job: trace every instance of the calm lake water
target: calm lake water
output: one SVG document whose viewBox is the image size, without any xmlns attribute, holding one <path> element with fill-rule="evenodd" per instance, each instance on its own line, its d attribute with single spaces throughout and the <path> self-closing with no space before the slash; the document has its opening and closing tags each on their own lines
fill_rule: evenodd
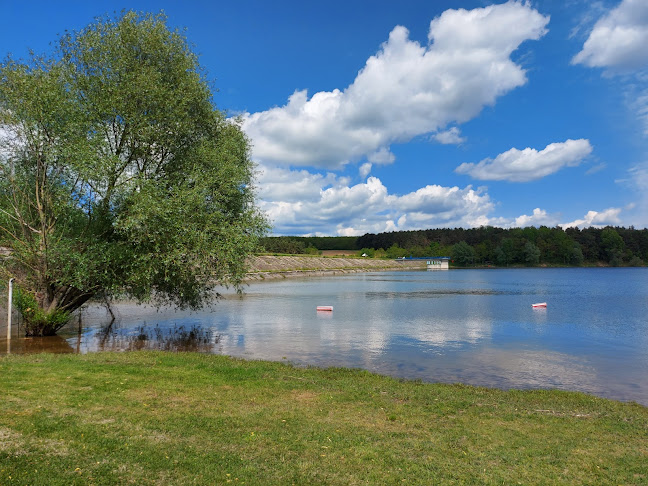
<svg viewBox="0 0 648 486">
<path fill-rule="evenodd" d="M 388 272 L 352 274 L 331 277 L 260 282 L 247 287 L 243 296 L 227 292 L 212 310 L 191 313 L 126 304 L 114 306 L 119 319 L 107 330 L 108 314 L 101 306 L 85 309 L 80 333 L 75 322 L 60 337 L 38 341 L 13 338 L 10 352 L 23 352 L 49 345 L 51 351 L 84 353 L 101 350 L 152 349 L 191 350 L 265 360 L 286 360 L 298 365 L 358 367 L 383 374 L 432 382 L 461 383 L 502 388 L 553 388 L 582 391 L 617 400 L 633 400 L 648 406 L 648 268 L 592 268 L 584 269 L 521 269 Z M 334 312 L 316 312 L 317 305 L 333 305 Z M 547 309 L 533 309 L 530 304 L 547 301 Z"/>
</svg>

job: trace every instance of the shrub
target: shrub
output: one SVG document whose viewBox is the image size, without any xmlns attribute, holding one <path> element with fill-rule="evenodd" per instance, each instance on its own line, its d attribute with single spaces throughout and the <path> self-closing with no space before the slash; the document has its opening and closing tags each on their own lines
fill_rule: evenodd
<svg viewBox="0 0 648 486">
<path fill-rule="evenodd" d="M 57 308 L 49 312 L 42 309 L 38 304 L 35 296 L 29 292 L 21 289 L 17 287 L 13 295 L 13 302 L 23 318 L 25 327 L 26 336 L 49 336 L 53 335 L 69 321 L 70 313 Z"/>
</svg>

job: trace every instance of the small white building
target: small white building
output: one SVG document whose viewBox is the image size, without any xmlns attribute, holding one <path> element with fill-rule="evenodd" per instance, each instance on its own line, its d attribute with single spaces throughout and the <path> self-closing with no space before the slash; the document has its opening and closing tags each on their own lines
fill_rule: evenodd
<svg viewBox="0 0 648 486">
<path fill-rule="evenodd" d="M 433 257 L 428 259 L 427 260 L 427 270 L 449 270 L 449 263 L 450 257 Z"/>
</svg>

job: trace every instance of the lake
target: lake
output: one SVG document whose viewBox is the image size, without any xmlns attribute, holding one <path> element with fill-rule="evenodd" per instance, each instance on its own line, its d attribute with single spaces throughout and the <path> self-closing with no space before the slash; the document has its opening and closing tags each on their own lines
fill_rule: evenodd
<svg viewBox="0 0 648 486">
<path fill-rule="evenodd" d="M 13 338 L 10 352 L 21 352 L 47 345 L 52 351 L 85 353 L 100 350 L 150 349 L 191 350 L 236 356 L 248 359 L 285 360 L 298 365 L 357 367 L 387 375 L 430 382 L 461 383 L 502 388 L 553 388 L 588 392 L 602 397 L 648 404 L 648 268 L 564 268 L 558 269 L 503 269 L 382 272 L 256 282 L 246 288 L 243 297 L 227 291 L 211 310 L 188 312 L 121 303 L 114 307 L 118 320 L 107 329 L 108 313 L 98 305 L 84 310 L 81 332 L 73 322 L 59 338 L 32 341 Z M 333 312 L 316 312 L 319 305 L 333 306 Z M 547 308 L 535 309 L 530 304 L 547 301 Z"/>
</svg>

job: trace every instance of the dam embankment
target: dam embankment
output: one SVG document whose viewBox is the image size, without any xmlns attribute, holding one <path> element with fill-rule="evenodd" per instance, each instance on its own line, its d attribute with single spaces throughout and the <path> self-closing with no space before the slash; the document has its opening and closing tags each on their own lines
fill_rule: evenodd
<svg viewBox="0 0 648 486">
<path fill-rule="evenodd" d="M 250 270 L 245 280 L 257 280 L 312 276 L 322 276 L 349 273 L 388 270 L 425 269 L 427 263 L 423 260 L 387 260 L 367 258 L 339 257 L 293 256 L 258 255 L 249 258 Z"/>
</svg>

